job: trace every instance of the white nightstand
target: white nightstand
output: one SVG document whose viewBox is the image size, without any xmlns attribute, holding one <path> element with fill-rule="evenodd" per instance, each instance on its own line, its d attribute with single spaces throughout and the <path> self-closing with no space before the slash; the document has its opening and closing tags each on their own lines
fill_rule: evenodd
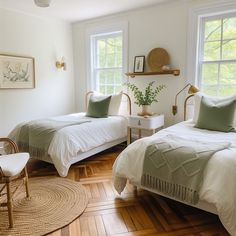
<svg viewBox="0 0 236 236">
<path fill-rule="evenodd" d="M 139 137 L 140 139 L 142 135 L 141 132 L 143 130 L 150 130 L 152 133 L 153 135 L 156 131 L 156 129 L 162 128 L 164 125 L 164 115 L 162 114 L 158 115 L 157 115 L 146 117 L 147 118 L 140 116 L 132 116 L 134 115 L 129 116 L 128 121 L 128 125 L 127 136 L 128 134 L 127 140 L 127 142 L 128 146 L 131 142 L 132 138 L 132 129 L 138 129 L 139 133 Z"/>
</svg>

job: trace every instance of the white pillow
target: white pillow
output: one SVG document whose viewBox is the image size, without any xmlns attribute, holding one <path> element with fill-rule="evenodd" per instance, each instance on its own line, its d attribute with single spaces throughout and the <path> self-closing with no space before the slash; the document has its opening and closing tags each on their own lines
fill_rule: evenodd
<svg viewBox="0 0 236 236">
<path fill-rule="evenodd" d="M 122 92 L 118 93 L 120 94 L 113 94 L 111 98 L 110 104 L 109 106 L 108 115 L 112 116 L 113 115 L 119 115 L 119 111 L 122 98 Z"/>
<path fill-rule="evenodd" d="M 194 95 L 194 109 L 193 122 L 196 123 L 197 123 L 198 118 L 200 109 L 200 107 L 202 96 L 206 97 L 212 100 L 211 101 L 211 102 L 217 105 L 218 103 L 225 102 L 229 101 L 234 100 L 236 99 L 236 94 L 230 96 L 224 97 L 218 97 L 206 95 L 204 93 L 200 92 L 199 92 L 195 94 Z M 234 123 L 234 127 L 236 127 L 236 115 L 235 113 Z"/>
<path fill-rule="evenodd" d="M 110 105 L 109 103 L 108 117 L 109 116 L 119 115 L 119 111 L 121 103 L 122 97 L 122 92 L 118 93 L 120 94 L 115 94 L 111 95 Z M 106 97 L 110 96 L 110 95 L 103 95 L 95 91 L 93 94 L 94 97 L 99 100 L 100 99 L 102 99 Z"/>
</svg>

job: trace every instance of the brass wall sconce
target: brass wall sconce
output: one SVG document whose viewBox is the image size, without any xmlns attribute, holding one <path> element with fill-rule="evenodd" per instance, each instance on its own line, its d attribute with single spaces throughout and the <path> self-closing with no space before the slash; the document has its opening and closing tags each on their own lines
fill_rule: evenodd
<svg viewBox="0 0 236 236">
<path fill-rule="evenodd" d="M 178 110 L 177 107 L 177 99 L 178 95 L 188 87 L 189 87 L 188 94 L 194 94 L 200 91 L 198 88 L 193 85 L 189 83 L 190 84 L 188 84 L 181 89 L 176 95 L 175 98 L 175 105 L 172 106 L 172 111 L 173 115 L 176 115 Z"/>
<path fill-rule="evenodd" d="M 66 70 L 66 63 L 64 61 L 64 56 L 63 58 L 62 56 L 61 61 L 56 61 L 56 68 Z"/>
</svg>

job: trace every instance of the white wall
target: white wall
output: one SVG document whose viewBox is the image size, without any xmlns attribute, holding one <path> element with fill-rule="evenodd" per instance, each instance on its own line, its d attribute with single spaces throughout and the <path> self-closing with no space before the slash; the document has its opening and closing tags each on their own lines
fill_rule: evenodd
<svg viewBox="0 0 236 236">
<path fill-rule="evenodd" d="M 20 122 L 35 119 L 52 116 L 65 114 L 73 112 L 75 107 L 74 94 L 74 83 L 72 37 L 71 25 L 65 23 L 52 20 L 35 17 L 16 12 L 0 9 L 0 27 L 1 31 L 0 44 L 0 53 L 19 55 L 30 56 L 35 58 L 35 75 L 36 85 L 35 89 L 0 89 L 0 136 L 6 136 L 13 127 Z M 65 71 L 56 69 L 55 64 L 56 59 L 64 56 L 67 64 L 67 70 Z"/>
<path fill-rule="evenodd" d="M 178 68 L 181 72 L 180 76 L 175 77 L 171 75 L 138 77 L 129 80 L 134 83 L 143 88 L 149 82 L 154 80 L 159 84 L 164 84 L 168 87 L 159 95 L 159 102 L 152 105 L 152 111 L 165 114 L 165 122 L 167 126 L 183 119 L 183 103 L 184 95 L 178 97 L 179 111 L 176 116 L 172 116 L 172 107 L 175 95 L 188 81 L 186 77 L 186 68 L 187 64 L 186 59 L 187 51 L 188 19 L 189 9 L 193 7 L 217 1 L 205 0 L 194 0 L 192 1 L 174 1 L 170 3 L 162 4 L 138 10 L 131 11 L 115 15 L 73 24 L 73 32 L 74 54 L 75 65 L 76 85 L 76 107 L 78 111 L 84 110 L 84 95 L 87 89 L 86 85 L 88 79 L 86 71 L 86 62 L 87 58 L 86 51 L 86 44 L 85 40 L 86 30 L 92 27 L 108 24 L 114 22 L 127 20 L 129 24 L 129 49 L 128 51 L 129 71 L 133 71 L 133 64 L 134 56 L 139 55 L 147 55 L 153 48 L 160 47 L 164 48 L 168 51 L 171 58 L 171 64 L 173 68 Z M 141 109 L 134 105 L 134 114 Z"/>
</svg>

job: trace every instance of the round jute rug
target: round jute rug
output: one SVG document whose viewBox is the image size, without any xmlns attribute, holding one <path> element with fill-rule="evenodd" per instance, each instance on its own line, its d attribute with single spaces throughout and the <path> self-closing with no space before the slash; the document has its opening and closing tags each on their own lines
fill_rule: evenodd
<svg viewBox="0 0 236 236">
<path fill-rule="evenodd" d="M 79 216 L 84 210 L 88 202 L 85 188 L 80 184 L 74 181 L 68 179 L 56 177 L 42 177 L 38 178 L 29 178 L 30 195 L 30 199 L 26 199 L 24 189 L 22 188 L 17 192 L 14 198 L 13 208 L 14 226 L 13 230 L 8 228 L 8 216 L 7 212 L 0 208 L 0 235 L 14 235 L 29 236 L 44 235 L 54 231 L 67 225 Z"/>
</svg>

